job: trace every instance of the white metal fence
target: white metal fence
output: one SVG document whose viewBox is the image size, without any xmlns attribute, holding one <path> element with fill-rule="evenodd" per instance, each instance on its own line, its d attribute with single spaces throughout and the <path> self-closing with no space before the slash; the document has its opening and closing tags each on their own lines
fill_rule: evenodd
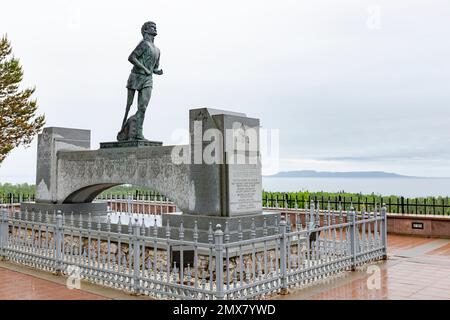
<svg viewBox="0 0 450 320">
<path fill-rule="evenodd" d="M 117 225 L 108 220 L 104 223 L 94 221 L 90 215 L 77 217 L 60 213 L 51 215 L 38 212 L 24 212 L 8 213 L 6 209 L 2 209 L 0 223 L 0 256 L 14 262 L 69 276 L 76 270 L 76 276 L 88 281 L 138 294 L 148 295 L 158 298 L 181 299 L 260 299 L 282 292 L 291 287 L 300 287 L 313 284 L 320 280 L 369 262 L 386 258 L 386 210 L 377 208 L 372 212 L 338 211 L 329 210 L 321 211 L 312 204 L 310 208 L 296 213 L 295 219 L 283 219 L 274 226 L 263 225 L 263 237 L 256 237 L 256 229 L 252 223 L 250 239 L 244 239 L 242 229 L 238 228 L 239 239 L 231 243 L 229 225 L 210 227 L 207 243 L 197 241 L 199 232 L 196 227 L 188 232 L 183 226 L 147 226 L 130 221 L 126 226 L 119 220 Z M 279 232 L 267 232 L 273 227 Z"/>
<path fill-rule="evenodd" d="M 175 212 L 177 208 L 173 202 L 166 197 L 154 194 L 148 195 L 136 195 L 131 193 L 126 195 L 124 194 L 120 195 L 114 194 L 101 194 L 96 198 L 96 202 L 106 202 L 111 210 L 117 212 L 137 213 L 146 214 L 158 214 Z"/>
</svg>

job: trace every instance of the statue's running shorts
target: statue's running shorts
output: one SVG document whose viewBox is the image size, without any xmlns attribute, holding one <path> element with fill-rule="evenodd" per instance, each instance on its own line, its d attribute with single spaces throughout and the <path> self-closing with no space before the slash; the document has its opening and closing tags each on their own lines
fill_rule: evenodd
<svg viewBox="0 0 450 320">
<path fill-rule="evenodd" d="M 152 76 L 150 75 L 140 74 L 131 72 L 126 86 L 128 89 L 139 90 L 140 90 L 146 87 L 152 87 Z"/>
</svg>

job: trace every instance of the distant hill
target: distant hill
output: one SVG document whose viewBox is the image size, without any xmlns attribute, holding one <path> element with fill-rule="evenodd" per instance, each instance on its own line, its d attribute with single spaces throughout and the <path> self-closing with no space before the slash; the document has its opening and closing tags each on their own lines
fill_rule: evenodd
<svg viewBox="0 0 450 320">
<path fill-rule="evenodd" d="M 292 177 L 296 178 L 300 177 L 307 178 L 417 178 L 415 177 L 402 175 L 380 171 L 365 171 L 343 172 L 332 172 L 324 171 L 304 170 L 299 171 L 292 171 L 280 172 L 274 175 L 264 177 Z"/>
</svg>

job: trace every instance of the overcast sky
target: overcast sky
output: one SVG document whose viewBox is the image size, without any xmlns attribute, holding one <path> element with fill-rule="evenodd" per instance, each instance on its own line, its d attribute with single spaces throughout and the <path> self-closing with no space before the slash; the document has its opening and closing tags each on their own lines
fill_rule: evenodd
<svg viewBox="0 0 450 320">
<path fill-rule="evenodd" d="M 155 41 L 161 52 L 160 66 L 165 70 L 163 77 L 154 76 L 153 96 L 145 119 L 144 134 L 148 139 L 161 140 L 166 144 L 183 143 L 172 139 L 173 130 L 188 128 L 188 109 L 196 107 L 212 107 L 244 112 L 251 117 L 259 118 L 264 129 L 280 129 L 280 170 L 308 169 L 342 171 L 363 170 L 381 170 L 419 176 L 450 176 L 450 2 L 446 0 L 422 0 L 370 1 L 360 0 L 260 1 L 211 0 L 175 1 L 26 1 L 14 0 L 0 3 L 0 33 L 7 33 L 16 56 L 20 58 L 25 72 L 24 85 L 35 85 L 40 112 L 46 115 L 47 125 L 88 129 L 92 130 L 92 147 L 97 148 L 100 141 L 113 141 L 121 124 L 126 100 L 126 83 L 131 67 L 126 57 L 141 39 L 140 28 L 144 21 L 152 20 L 157 23 L 159 33 Z M 0 182 L 35 182 L 36 142 L 28 148 L 20 148 L 12 152 L 0 167 Z"/>
</svg>

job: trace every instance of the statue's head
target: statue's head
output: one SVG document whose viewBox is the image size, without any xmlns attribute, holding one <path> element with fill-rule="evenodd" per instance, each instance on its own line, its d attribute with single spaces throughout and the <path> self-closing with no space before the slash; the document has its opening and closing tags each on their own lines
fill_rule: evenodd
<svg viewBox="0 0 450 320">
<path fill-rule="evenodd" d="M 154 22 L 150 21 L 144 23 L 141 29 L 141 32 L 143 36 L 147 33 L 153 36 L 156 36 L 157 34 L 156 24 Z"/>
</svg>

